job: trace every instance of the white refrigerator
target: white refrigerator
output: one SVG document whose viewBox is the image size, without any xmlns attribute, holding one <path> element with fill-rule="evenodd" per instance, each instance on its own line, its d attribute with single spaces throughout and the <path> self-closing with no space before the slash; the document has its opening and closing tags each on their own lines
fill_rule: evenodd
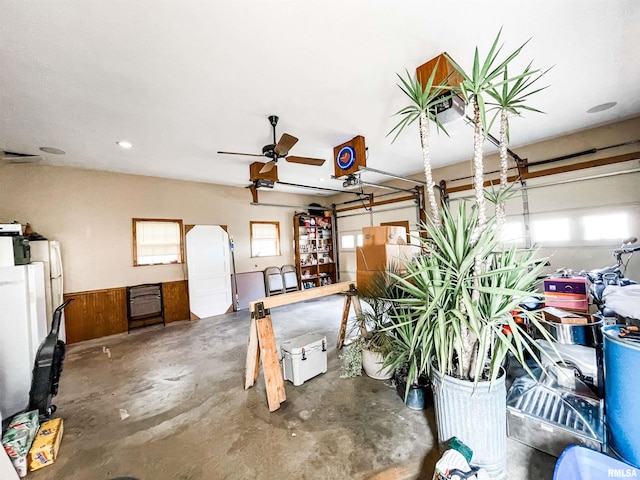
<svg viewBox="0 0 640 480">
<path fill-rule="evenodd" d="M 46 313 L 47 325 L 48 330 L 50 330 L 55 309 L 63 303 L 63 271 L 61 258 L 60 241 L 55 241 L 39 240 L 37 241 L 30 241 L 30 254 L 32 262 L 40 262 L 44 263 L 45 279 Z M 59 339 L 66 342 L 66 332 L 65 328 L 64 311 L 61 318 L 61 323 L 59 333 Z"/>
<path fill-rule="evenodd" d="M 46 317 L 44 264 L 38 261 L 27 265 L 0 267 L 0 417 L 7 418 L 28 407 L 33 367 L 38 348 L 48 333 Z"/>
</svg>

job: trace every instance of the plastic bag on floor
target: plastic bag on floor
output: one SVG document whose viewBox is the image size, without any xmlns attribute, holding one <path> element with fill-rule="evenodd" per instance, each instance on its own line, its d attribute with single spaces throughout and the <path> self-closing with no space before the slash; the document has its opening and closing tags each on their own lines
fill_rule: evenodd
<svg viewBox="0 0 640 480">
<path fill-rule="evenodd" d="M 471 449 L 455 438 L 450 441 L 451 448 L 445 452 L 436 464 L 434 473 L 433 480 L 488 480 L 488 476 L 485 471 L 470 467 L 468 463 L 472 455 Z"/>
<path fill-rule="evenodd" d="M 37 409 L 25 413 L 14 416 L 7 430 L 2 438 L 2 444 L 5 450 L 17 472 L 20 477 L 24 477 L 27 473 L 27 455 L 39 427 L 39 417 Z"/>
</svg>

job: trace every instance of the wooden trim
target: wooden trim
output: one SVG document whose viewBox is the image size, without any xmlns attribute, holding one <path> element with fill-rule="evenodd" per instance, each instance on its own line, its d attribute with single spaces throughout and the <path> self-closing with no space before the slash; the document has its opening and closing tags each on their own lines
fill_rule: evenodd
<svg viewBox="0 0 640 480">
<path fill-rule="evenodd" d="M 274 225 L 276 228 L 276 254 L 268 256 L 281 256 L 280 239 L 280 230 L 279 221 L 250 221 L 250 240 L 251 258 L 264 258 L 263 256 L 259 257 L 254 255 L 253 248 L 253 224 Z"/>
<path fill-rule="evenodd" d="M 420 194 L 422 198 L 422 208 L 419 208 L 419 214 L 420 220 L 424 226 L 427 224 L 427 216 L 426 209 L 427 204 L 426 189 L 424 185 L 419 186 L 420 190 Z M 418 226 L 420 233 L 420 238 L 428 238 L 427 232 L 422 229 L 422 226 Z M 440 194 L 439 203 L 441 207 L 443 204 L 443 198 Z"/>
<path fill-rule="evenodd" d="M 609 165 L 633 160 L 640 159 L 640 151 L 636 152 L 582 162 L 575 164 L 551 168 L 539 171 L 532 172 L 530 171 L 523 175 L 523 179 L 528 179 L 563 173 L 590 168 Z"/>
<path fill-rule="evenodd" d="M 400 197 L 392 199 L 376 201 L 371 201 L 365 206 L 372 207 L 409 201 L 414 201 L 416 197 L 412 196 L 407 196 L 403 197 Z M 340 209 L 336 209 L 336 213 L 342 213 L 348 211 L 362 209 L 364 208 L 363 205 L 357 205 L 350 207 L 345 207 Z"/>
<path fill-rule="evenodd" d="M 521 176 L 515 175 L 508 177 L 508 182 L 512 182 L 536 178 L 575 171 L 629 161 L 639 159 L 640 157 L 640 151 L 609 157 L 556 167 L 524 173 Z M 473 184 L 460 185 L 460 186 L 447 188 L 447 193 L 453 193 L 465 191 L 474 189 Z M 499 179 L 492 179 L 484 182 L 484 187 L 499 184 Z"/>
<path fill-rule="evenodd" d="M 249 188 L 252 195 L 252 201 L 253 203 L 257 203 L 259 202 L 258 197 L 258 193 L 257 189 L 254 184 L 252 184 L 247 188 Z"/>
</svg>

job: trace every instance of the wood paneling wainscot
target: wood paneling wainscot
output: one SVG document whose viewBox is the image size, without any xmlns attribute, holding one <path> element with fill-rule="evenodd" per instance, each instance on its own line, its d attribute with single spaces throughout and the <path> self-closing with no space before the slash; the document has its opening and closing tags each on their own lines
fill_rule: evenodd
<svg viewBox="0 0 640 480">
<path fill-rule="evenodd" d="M 64 295 L 64 299 L 75 299 L 65 309 L 66 342 L 70 344 L 120 333 L 127 332 L 127 320 L 126 287 L 83 292 L 68 293 Z M 162 283 L 165 317 L 165 323 L 189 319 L 189 307 L 187 281 L 177 281 Z"/>
<path fill-rule="evenodd" d="M 165 321 L 167 323 L 189 319 L 190 316 L 188 290 L 188 282 L 184 280 L 182 281 L 178 281 L 163 283 L 162 288 L 164 305 Z"/>
<path fill-rule="evenodd" d="M 75 299 L 65 309 L 65 323 L 67 343 L 69 344 L 123 332 L 127 332 L 126 287 L 74 293 L 65 294 L 64 299 Z"/>
</svg>

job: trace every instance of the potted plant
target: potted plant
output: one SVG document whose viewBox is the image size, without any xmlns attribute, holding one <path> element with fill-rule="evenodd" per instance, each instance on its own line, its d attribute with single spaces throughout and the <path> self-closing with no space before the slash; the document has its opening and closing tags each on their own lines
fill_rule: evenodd
<svg viewBox="0 0 640 480">
<path fill-rule="evenodd" d="M 477 208 L 462 203 L 455 214 L 445 207 L 441 211 L 441 228 L 431 222 L 426 228 L 431 240 L 424 240 L 429 253 L 406 265 L 407 274 L 396 277 L 397 287 L 404 294 L 394 300 L 397 306 L 393 311 L 393 326 L 389 330 L 406 345 L 404 359 L 408 364 L 409 381 L 414 381 L 424 372 L 429 373 L 432 384 L 440 444 L 444 444 L 455 435 L 474 450 L 474 465 L 486 468 L 493 477 L 499 478 L 503 475 L 506 458 L 506 396 L 504 362 L 509 352 L 526 367 L 525 354 L 534 352 L 536 343 L 516 322 L 515 315 L 528 319 L 529 324 L 547 338 L 546 332 L 540 323 L 539 312 L 531 312 L 519 305 L 534 293 L 543 267 L 534 250 L 519 250 L 515 246 L 505 247 L 500 244 L 498 230 L 492 227 L 496 220 L 489 218 L 487 228 L 472 242 L 472 237 L 479 221 Z M 388 354 L 385 363 L 393 369 L 401 359 Z M 479 256 L 484 269 L 479 274 L 474 271 Z"/>
<path fill-rule="evenodd" d="M 526 368 L 525 356 L 530 354 L 537 359 L 536 342 L 515 322 L 514 315 L 524 319 L 545 338 L 550 337 L 540 323 L 540 312 L 531 312 L 520 306 L 524 299 L 535 293 L 544 262 L 537 258 L 534 250 L 502 246 L 495 216 L 487 216 L 484 187 L 482 145 L 487 128 L 484 95 L 512 82 L 521 82 L 517 89 L 518 109 L 523 109 L 524 96 L 521 80 L 537 73 L 529 67 L 520 75 L 510 78 L 505 73 L 507 66 L 520 52 L 524 45 L 499 62 L 499 32 L 485 60 L 481 62 L 476 48 L 472 73 L 468 74 L 448 57 L 464 79 L 459 87 L 449 87 L 474 106 L 474 179 L 475 201 L 470 208 L 463 202 L 455 212 L 445 206 L 434 212 L 425 227 L 428 239 L 421 239 L 427 254 L 406 264 L 407 275 L 392 275 L 401 294 L 395 299 L 390 332 L 406 346 L 403 356 L 388 354 L 384 362 L 391 368 L 405 362 L 408 366 L 408 378 L 411 382 L 427 371 L 432 381 L 440 448 L 454 435 L 474 450 L 473 464 L 485 468 L 492 478 L 504 478 L 506 462 L 506 396 L 504 362 L 509 352 Z M 427 117 L 433 118 L 427 105 Z"/>
<path fill-rule="evenodd" d="M 351 377 L 360 375 L 363 369 L 369 377 L 377 379 L 387 379 L 393 376 L 394 370 L 383 365 L 384 358 L 394 347 L 391 335 L 387 328 L 389 320 L 389 311 L 392 305 L 388 299 L 392 297 L 393 283 L 390 276 L 382 271 L 372 276 L 371 282 L 363 287 L 359 287 L 358 292 L 359 299 L 362 300 L 362 309 L 353 319 L 352 327 L 350 331 L 353 337 L 346 352 L 342 356 L 344 363 L 342 370 L 341 377 Z"/>
</svg>

